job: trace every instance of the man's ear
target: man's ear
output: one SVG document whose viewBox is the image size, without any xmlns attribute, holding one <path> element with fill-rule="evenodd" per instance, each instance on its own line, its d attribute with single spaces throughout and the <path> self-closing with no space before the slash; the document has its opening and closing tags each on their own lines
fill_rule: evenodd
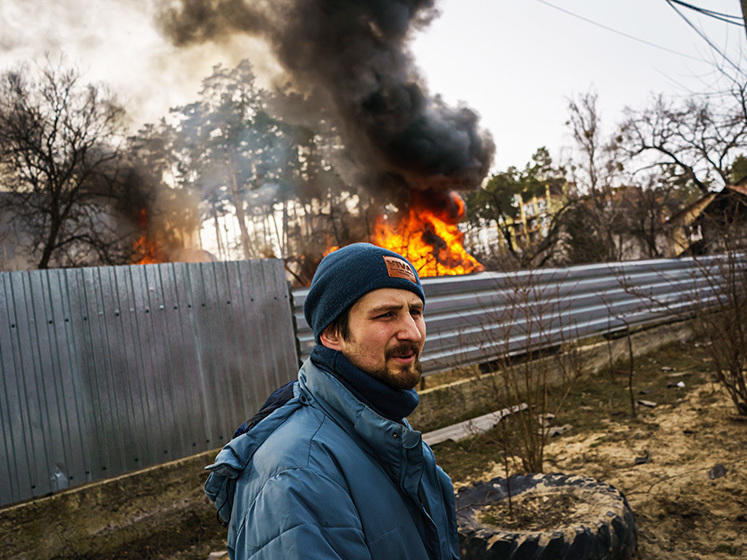
<svg viewBox="0 0 747 560">
<path fill-rule="evenodd" d="M 322 345 L 328 348 L 335 350 L 342 351 L 342 338 L 339 333 L 337 328 L 333 326 L 328 326 L 320 335 L 320 341 Z"/>
</svg>

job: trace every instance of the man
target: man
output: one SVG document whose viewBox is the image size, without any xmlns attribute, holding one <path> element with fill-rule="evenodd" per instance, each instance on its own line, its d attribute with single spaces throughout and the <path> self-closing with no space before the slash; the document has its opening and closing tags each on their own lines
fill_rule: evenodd
<svg viewBox="0 0 747 560">
<path fill-rule="evenodd" d="M 320 262 L 304 304 L 304 315 L 314 331 L 317 344 L 298 374 L 298 381 L 276 392 L 270 414 L 233 440 L 217 456 L 205 489 L 222 519 L 228 523 L 228 549 L 231 559 L 453 560 L 459 557 L 452 483 L 436 463 L 431 450 L 404 419 L 418 405 L 418 395 L 413 389 L 421 378 L 419 358 L 425 339 L 424 292 L 414 267 L 400 255 L 370 244 L 356 243 L 331 253 Z"/>
</svg>

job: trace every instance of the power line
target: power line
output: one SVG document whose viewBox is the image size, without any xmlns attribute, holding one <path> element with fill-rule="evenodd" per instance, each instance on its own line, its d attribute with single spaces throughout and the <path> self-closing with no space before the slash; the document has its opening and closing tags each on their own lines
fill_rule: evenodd
<svg viewBox="0 0 747 560">
<path fill-rule="evenodd" d="M 742 16 L 737 16 L 711 10 L 690 4 L 680 0 L 670 0 L 674 3 L 693 10 L 710 17 L 729 23 L 744 27 L 744 21 Z"/>
<path fill-rule="evenodd" d="M 570 11 L 544 0 L 536 0 L 539 2 L 569 15 L 582 20 L 586 22 L 627 38 L 664 51 L 700 62 L 704 62 L 709 63 L 706 60 L 689 55 L 666 47 L 631 35 L 600 23 Z"/>
<path fill-rule="evenodd" d="M 703 11 L 695 10 L 702 15 L 704 15 L 725 23 L 735 25 L 739 27 L 744 28 L 744 24 L 740 21 L 736 21 L 732 20 L 716 15 L 705 12 Z"/>
<path fill-rule="evenodd" d="M 681 12 L 675 4 L 676 0 L 665 0 L 670 7 L 674 9 L 677 13 L 700 37 L 728 63 L 739 72 L 741 72 L 740 67 L 727 57 L 727 55 L 723 52 L 696 26 Z"/>
</svg>

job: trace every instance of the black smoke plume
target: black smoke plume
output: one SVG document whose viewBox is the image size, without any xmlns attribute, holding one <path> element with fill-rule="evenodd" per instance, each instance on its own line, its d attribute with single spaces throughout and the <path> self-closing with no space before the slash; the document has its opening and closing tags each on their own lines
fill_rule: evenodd
<svg viewBox="0 0 747 560">
<path fill-rule="evenodd" d="M 207 41 L 221 42 L 233 33 L 244 33 L 261 37 L 270 44 L 293 86 L 310 98 L 321 100 L 319 107 L 334 118 L 356 167 L 362 172 L 358 180 L 370 188 L 430 191 L 438 199 L 437 191 L 476 188 L 488 172 L 494 150 L 492 138 L 478 127 L 478 115 L 467 107 L 449 107 L 437 96 L 430 95 L 417 71 L 407 43 L 412 32 L 428 24 L 437 14 L 433 0 L 179 0 L 157 16 L 159 26 L 176 45 L 184 46 Z"/>
</svg>

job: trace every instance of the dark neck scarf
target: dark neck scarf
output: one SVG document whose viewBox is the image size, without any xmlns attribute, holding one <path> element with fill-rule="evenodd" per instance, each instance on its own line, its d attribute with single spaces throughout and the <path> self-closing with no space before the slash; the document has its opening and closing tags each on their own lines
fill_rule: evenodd
<svg viewBox="0 0 747 560">
<path fill-rule="evenodd" d="M 354 365 L 340 352 L 318 344 L 312 350 L 310 357 L 312 362 L 321 369 L 331 374 L 337 379 L 360 400 L 382 416 L 393 421 L 399 422 L 413 412 L 419 402 L 419 395 L 412 389 L 396 389 L 364 372 Z"/>
</svg>

